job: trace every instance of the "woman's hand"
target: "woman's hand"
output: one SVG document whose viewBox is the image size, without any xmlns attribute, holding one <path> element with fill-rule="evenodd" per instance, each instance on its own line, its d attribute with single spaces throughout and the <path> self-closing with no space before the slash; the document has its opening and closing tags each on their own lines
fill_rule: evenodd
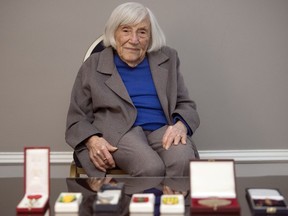
<svg viewBox="0 0 288 216">
<path fill-rule="evenodd" d="M 104 138 L 94 135 L 89 138 L 86 143 L 87 149 L 88 147 L 89 155 L 90 159 L 95 166 L 100 170 L 104 172 L 108 169 L 114 168 L 115 166 L 115 162 L 111 154 L 111 153 L 116 151 L 118 149 L 117 148 L 109 144 Z"/>
<path fill-rule="evenodd" d="M 177 145 L 180 143 L 182 144 L 186 144 L 187 136 L 187 129 L 185 125 L 180 121 L 177 122 L 177 123 L 171 126 L 169 126 L 164 134 L 162 141 L 162 145 L 164 149 L 168 150 L 172 144 Z"/>
</svg>

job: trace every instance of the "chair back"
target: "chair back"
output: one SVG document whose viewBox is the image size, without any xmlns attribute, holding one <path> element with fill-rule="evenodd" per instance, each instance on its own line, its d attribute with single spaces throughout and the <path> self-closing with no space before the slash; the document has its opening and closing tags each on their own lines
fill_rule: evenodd
<svg viewBox="0 0 288 216">
<path fill-rule="evenodd" d="M 102 35 L 96 39 L 91 45 L 87 51 L 84 58 L 83 63 L 91 54 L 102 51 L 105 47 L 103 44 L 103 35 Z"/>
</svg>

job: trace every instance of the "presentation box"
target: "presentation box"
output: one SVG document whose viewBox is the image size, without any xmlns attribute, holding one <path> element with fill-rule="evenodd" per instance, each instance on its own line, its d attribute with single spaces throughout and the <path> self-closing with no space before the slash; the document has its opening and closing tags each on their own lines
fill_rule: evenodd
<svg viewBox="0 0 288 216">
<path fill-rule="evenodd" d="M 260 188 L 249 188 L 247 189 L 246 190 L 246 196 L 247 200 L 252 212 L 255 215 L 271 214 L 272 215 L 288 215 L 288 212 L 287 203 L 284 197 L 280 192 L 278 189 Z"/>
<path fill-rule="evenodd" d="M 79 212 L 79 208 L 82 201 L 82 193 L 63 192 L 62 192 L 57 199 L 54 206 L 54 211 L 57 213 L 72 213 Z"/>
<path fill-rule="evenodd" d="M 144 194 L 138 193 L 140 194 L 133 194 L 130 202 L 129 209 L 130 214 L 137 214 L 141 213 L 141 215 L 145 213 L 146 214 L 148 213 L 149 215 L 154 212 L 155 199 L 155 195 L 152 193 L 142 193 Z"/>
<path fill-rule="evenodd" d="M 41 213 L 46 211 L 49 202 L 50 182 L 50 151 L 49 147 L 26 147 L 24 150 L 24 182 L 25 192 L 24 196 L 16 208 L 17 213 Z"/>
<path fill-rule="evenodd" d="M 162 195 L 161 197 L 160 208 L 160 212 L 163 216 L 164 213 L 165 215 L 174 214 L 180 215 L 185 213 L 184 196 L 181 194 L 176 194 L 174 195 Z"/>
<path fill-rule="evenodd" d="M 236 189 L 235 174 L 235 166 L 233 160 L 191 160 L 190 163 L 190 184 L 191 192 L 190 190 L 191 204 L 191 213 L 208 213 L 212 215 L 215 214 L 226 214 L 224 213 L 240 215 L 240 206 L 237 199 Z"/>
<path fill-rule="evenodd" d="M 93 208 L 95 213 L 104 212 L 109 212 L 113 213 L 118 212 L 120 211 L 121 199 L 123 195 L 124 187 L 124 183 L 120 182 L 110 182 L 112 183 L 103 184 L 100 189 L 101 190 L 97 192 L 97 196 L 96 199 L 93 204 Z"/>
</svg>

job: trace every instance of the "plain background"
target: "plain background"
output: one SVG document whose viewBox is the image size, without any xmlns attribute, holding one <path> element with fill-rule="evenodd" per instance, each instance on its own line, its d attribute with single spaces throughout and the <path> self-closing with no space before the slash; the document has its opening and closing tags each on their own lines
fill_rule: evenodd
<svg viewBox="0 0 288 216">
<path fill-rule="evenodd" d="M 193 137 L 199 150 L 252 149 L 287 149 L 288 142 L 288 0 L 145 0 L 141 1 L 154 12 L 167 37 L 167 44 L 178 50 L 181 62 L 181 70 L 184 76 L 192 99 L 196 101 L 201 121 L 200 127 Z M 50 146 L 52 151 L 71 151 L 64 139 L 66 117 L 72 86 L 85 54 L 90 45 L 102 32 L 107 19 L 114 8 L 125 1 L 115 0 L 51 0 L 47 1 L 31 0 L 0 0 L 0 122 L 1 152 L 14 152 L 22 151 L 24 146 Z"/>
</svg>

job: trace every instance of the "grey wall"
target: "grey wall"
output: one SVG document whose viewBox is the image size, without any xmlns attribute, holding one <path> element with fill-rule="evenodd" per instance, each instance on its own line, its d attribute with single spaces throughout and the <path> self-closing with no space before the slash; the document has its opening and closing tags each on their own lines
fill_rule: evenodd
<svg viewBox="0 0 288 216">
<path fill-rule="evenodd" d="M 155 13 L 167 37 L 168 44 L 178 50 L 184 75 L 192 98 L 197 102 L 202 124 L 194 137 L 199 150 L 248 149 L 279 149 L 288 148 L 288 0 L 282 0 L 157 0 L 141 1 Z M 1 0 L 0 5 L 0 132 L 1 141 L 0 151 L 5 152 L 22 151 L 24 146 L 49 145 L 52 151 L 68 151 L 72 150 L 65 144 L 64 135 L 66 114 L 68 107 L 71 88 L 85 53 L 89 46 L 102 32 L 106 20 L 114 8 L 124 1 L 114 0 L 82 0 L 52 0 L 48 1 L 30 0 Z"/>
</svg>

